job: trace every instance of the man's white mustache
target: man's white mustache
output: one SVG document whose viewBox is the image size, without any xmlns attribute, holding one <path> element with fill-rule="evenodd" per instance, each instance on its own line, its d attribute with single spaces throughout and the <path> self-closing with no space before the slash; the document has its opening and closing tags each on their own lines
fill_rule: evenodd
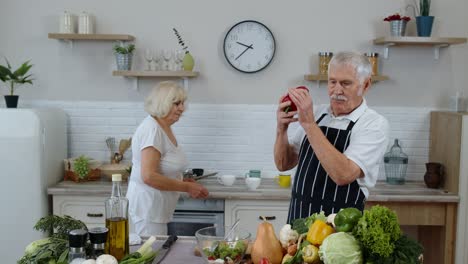
<svg viewBox="0 0 468 264">
<path fill-rule="evenodd" d="M 329 97 L 333 100 L 343 101 L 347 101 L 348 99 L 348 98 L 342 95 L 334 95 L 336 94 L 332 95 Z"/>
</svg>

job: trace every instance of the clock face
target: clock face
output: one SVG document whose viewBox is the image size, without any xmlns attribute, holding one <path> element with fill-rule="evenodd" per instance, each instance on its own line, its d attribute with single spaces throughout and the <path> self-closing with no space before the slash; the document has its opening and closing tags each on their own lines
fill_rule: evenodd
<svg viewBox="0 0 468 264">
<path fill-rule="evenodd" d="M 271 31 L 266 26 L 259 22 L 250 20 L 246 20 L 238 23 L 231 28 L 226 35 L 224 41 L 224 53 L 225 57 L 232 67 L 242 72 L 249 73 L 257 72 L 268 66 L 274 57 L 276 47 L 274 37 Z"/>
</svg>

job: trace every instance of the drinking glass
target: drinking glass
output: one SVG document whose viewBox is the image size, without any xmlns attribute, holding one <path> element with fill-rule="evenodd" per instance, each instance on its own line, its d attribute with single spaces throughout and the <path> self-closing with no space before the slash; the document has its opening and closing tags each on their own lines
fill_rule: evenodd
<svg viewBox="0 0 468 264">
<path fill-rule="evenodd" d="M 183 64 L 182 66 L 183 59 L 185 55 L 185 52 L 182 50 L 177 50 L 176 53 L 176 58 L 177 70 L 183 70 Z"/>
<path fill-rule="evenodd" d="M 164 70 L 170 70 L 170 61 L 172 57 L 172 51 L 170 50 L 164 49 L 166 50 L 163 50 L 164 67 Z"/>
<path fill-rule="evenodd" d="M 153 66 L 153 70 L 157 71 L 163 69 L 160 64 L 162 58 L 162 54 L 161 50 L 156 50 L 154 55 L 153 58 L 153 62 L 154 62 L 152 66 Z"/>
<path fill-rule="evenodd" d="M 146 70 L 150 71 L 151 69 L 152 71 L 151 63 L 152 65 L 153 57 L 153 53 L 150 49 L 146 49 L 145 52 L 146 68 Z"/>
</svg>

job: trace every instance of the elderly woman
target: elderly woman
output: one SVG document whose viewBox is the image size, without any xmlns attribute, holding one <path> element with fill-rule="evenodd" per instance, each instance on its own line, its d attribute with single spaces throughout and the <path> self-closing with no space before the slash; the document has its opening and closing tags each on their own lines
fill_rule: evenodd
<svg viewBox="0 0 468 264">
<path fill-rule="evenodd" d="M 127 193 L 129 201 L 130 230 L 140 236 L 161 235 L 167 234 L 167 224 L 170 220 L 175 209 L 180 192 L 186 192 L 193 198 L 205 198 L 208 194 L 208 190 L 201 185 L 192 181 L 183 181 L 182 171 L 189 165 L 187 159 L 172 130 L 171 126 L 178 121 L 185 109 L 186 92 L 181 86 L 174 82 L 167 81 L 160 83 L 153 89 L 145 100 L 145 111 L 149 114 L 138 127 L 132 138 L 132 160 L 133 166 Z"/>
</svg>

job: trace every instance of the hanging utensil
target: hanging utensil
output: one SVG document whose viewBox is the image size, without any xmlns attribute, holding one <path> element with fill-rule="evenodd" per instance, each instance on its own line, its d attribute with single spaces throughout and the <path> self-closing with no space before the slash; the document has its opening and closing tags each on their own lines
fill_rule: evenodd
<svg viewBox="0 0 468 264">
<path fill-rule="evenodd" d="M 107 146 L 109 150 L 111 155 L 110 156 L 110 160 L 112 164 L 113 162 L 115 143 L 115 138 L 113 137 L 107 137 L 105 141 Z"/>
</svg>

